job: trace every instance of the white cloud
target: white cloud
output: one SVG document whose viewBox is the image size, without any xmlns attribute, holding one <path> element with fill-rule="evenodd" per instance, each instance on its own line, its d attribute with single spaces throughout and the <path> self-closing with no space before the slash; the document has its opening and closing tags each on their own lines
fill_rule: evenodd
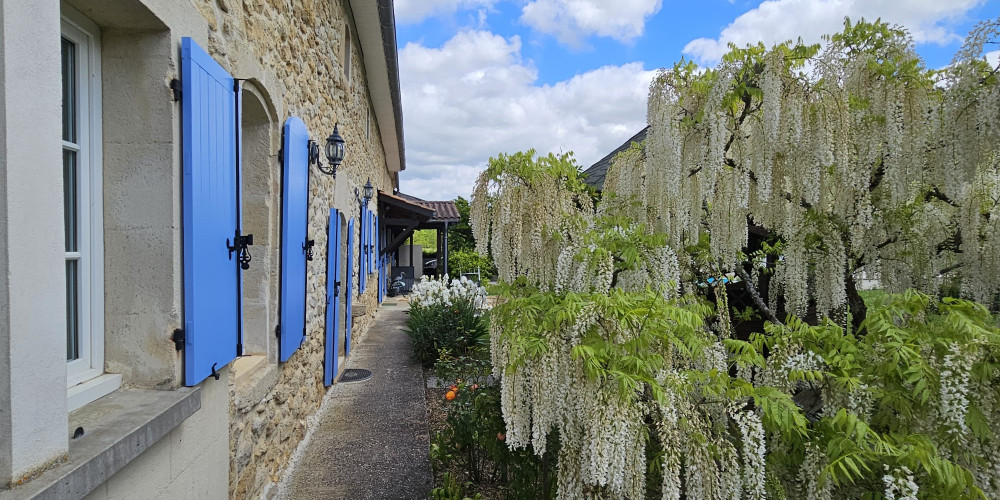
<svg viewBox="0 0 1000 500">
<path fill-rule="evenodd" d="M 990 51 L 985 53 L 984 56 L 987 62 L 994 68 L 1000 65 L 1000 50 Z"/>
<path fill-rule="evenodd" d="M 613 38 L 623 42 L 631 41 L 643 34 L 646 21 L 661 9 L 662 0 L 533 0 L 523 7 L 521 21 L 536 30 L 556 36 L 562 42 L 571 45 L 580 45 L 585 36 L 594 35 Z"/>
<path fill-rule="evenodd" d="M 418 23 L 429 17 L 453 14 L 458 11 L 485 7 L 489 8 L 499 0 L 395 0 L 394 5 L 394 12 L 397 23 L 402 24 L 409 24 Z M 482 17 L 484 11 L 480 11 L 479 16 Z"/>
<path fill-rule="evenodd" d="M 963 38 L 950 29 L 950 24 L 960 19 L 964 14 L 985 0 L 769 0 L 738 17 L 715 38 L 701 38 L 693 40 L 684 47 L 683 52 L 702 64 L 717 63 L 728 50 L 728 43 L 734 43 L 739 46 L 760 41 L 770 44 L 796 39 L 801 36 L 808 44 L 818 42 L 821 35 L 835 33 L 842 29 L 845 16 L 855 21 L 863 17 L 868 20 L 879 18 L 890 23 L 905 26 L 917 43 L 929 43 L 946 44 Z"/>
<path fill-rule="evenodd" d="M 534 148 L 540 153 L 573 151 L 584 169 L 611 151 L 644 126 L 648 86 L 654 73 L 644 69 L 641 63 L 602 67 L 551 85 L 537 85 L 537 72 L 531 63 L 521 60 L 521 41 L 519 37 L 504 38 L 489 31 L 462 31 L 439 48 L 430 48 L 414 43 L 407 44 L 399 53 L 408 169 L 401 174 L 402 192 L 426 199 L 447 199 L 470 195 L 476 177 L 491 156 Z"/>
</svg>

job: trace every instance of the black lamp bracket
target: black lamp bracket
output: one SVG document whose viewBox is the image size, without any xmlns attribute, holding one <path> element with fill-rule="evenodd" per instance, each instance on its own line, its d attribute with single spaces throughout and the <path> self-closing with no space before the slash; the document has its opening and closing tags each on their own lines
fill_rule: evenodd
<svg viewBox="0 0 1000 500">
<path fill-rule="evenodd" d="M 317 169 L 322 173 L 336 177 L 336 168 L 325 167 L 322 163 L 320 157 L 320 151 L 318 143 L 310 139 L 308 142 L 308 160 L 309 164 L 316 165 Z"/>
</svg>

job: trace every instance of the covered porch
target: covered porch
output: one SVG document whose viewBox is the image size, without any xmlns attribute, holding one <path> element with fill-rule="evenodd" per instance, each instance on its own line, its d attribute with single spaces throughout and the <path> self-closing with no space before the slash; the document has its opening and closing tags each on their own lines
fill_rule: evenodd
<svg viewBox="0 0 1000 500">
<path fill-rule="evenodd" d="M 378 196 L 379 209 L 384 238 L 381 255 L 390 257 L 391 267 L 390 280 L 402 274 L 408 292 L 414 282 L 423 275 L 424 261 L 422 253 L 414 250 L 413 233 L 418 230 L 432 229 L 436 231 L 437 253 L 434 265 L 437 274 L 442 276 L 448 274 L 448 227 L 462 220 L 454 201 L 428 201 L 398 192 L 388 193 L 379 191 Z"/>
</svg>

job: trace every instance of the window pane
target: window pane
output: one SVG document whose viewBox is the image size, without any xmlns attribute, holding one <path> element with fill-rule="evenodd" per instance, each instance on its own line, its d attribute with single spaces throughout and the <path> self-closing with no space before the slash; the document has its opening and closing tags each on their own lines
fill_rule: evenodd
<svg viewBox="0 0 1000 500">
<path fill-rule="evenodd" d="M 67 252 L 73 252 L 78 251 L 78 198 L 79 192 L 77 160 L 77 152 L 67 150 L 63 150 L 64 162 L 63 168 L 64 182 L 64 211 L 65 233 L 65 246 Z"/>
<path fill-rule="evenodd" d="M 62 38 L 62 95 L 63 99 L 62 122 L 62 136 L 63 140 L 75 143 L 77 139 L 77 132 L 76 128 L 77 116 L 77 80 L 76 76 L 77 58 L 76 44 L 64 38 Z"/>
<path fill-rule="evenodd" d="M 66 272 L 67 294 L 66 304 L 67 318 L 67 360 L 73 360 L 79 358 L 79 318 L 78 261 L 72 260 L 66 262 Z"/>
</svg>

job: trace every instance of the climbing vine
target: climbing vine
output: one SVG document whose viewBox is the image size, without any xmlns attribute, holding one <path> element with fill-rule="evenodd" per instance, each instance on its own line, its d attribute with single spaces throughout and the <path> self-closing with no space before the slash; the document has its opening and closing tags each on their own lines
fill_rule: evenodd
<svg viewBox="0 0 1000 500">
<path fill-rule="evenodd" d="M 503 285 L 491 318 L 491 352 L 495 378 L 499 380 L 507 445 L 544 454 L 552 436 L 558 436 L 558 494 L 560 498 L 813 498 L 997 498 L 1000 494 L 1000 329 L 987 307 L 1000 293 L 1000 155 L 998 72 L 982 60 L 983 48 L 996 41 L 997 21 L 977 26 L 949 69 L 926 70 L 906 33 L 885 23 L 847 22 L 843 31 L 814 46 L 791 43 L 733 49 L 716 69 L 704 71 L 685 61 L 659 74 L 649 90 L 649 138 L 615 158 L 600 197 L 589 191 L 570 155 L 538 157 L 532 152 L 497 156 L 480 176 L 472 200 L 472 228 L 480 252 L 494 255 Z M 766 322 L 758 332 L 735 336 L 731 318 L 754 313 L 730 311 L 725 283 L 740 281 Z M 851 299 L 859 272 L 875 276 L 891 293 L 859 310 Z M 760 248 L 749 248 L 752 230 L 767 236 Z M 763 276 L 770 277 L 767 297 L 757 293 Z"/>
</svg>

